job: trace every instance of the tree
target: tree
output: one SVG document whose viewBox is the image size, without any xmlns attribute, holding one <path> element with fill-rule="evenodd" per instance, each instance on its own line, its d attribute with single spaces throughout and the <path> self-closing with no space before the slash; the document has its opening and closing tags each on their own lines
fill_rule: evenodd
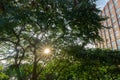
<svg viewBox="0 0 120 80">
<path fill-rule="evenodd" d="M 93 0 L 20 0 L 14 0 L 10 1 L 1 0 L 0 3 L 1 4 L 0 9 L 0 28 L 1 26 L 0 32 L 1 36 L 0 37 L 1 45 L 7 45 L 5 53 L 7 52 L 7 56 L 3 56 L 5 57 L 5 59 L 11 58 L 13 63 L 12 62 L 12 67 L 14 67 L 16 71 L 18 76 L 17 75 L 18 80 L 24 80 L 20 73 L 20 66 L 25 62 L 31 63 L 33 64 L 32 68 L 32 72 L 30 78 L 32 80 L 37 80 L 38 76 L 38 74 L 37 69 L 39 65 L 39 62 L 42 61 L 46 64 L 47 60 L 40 57 L 43 57 L 42 52 L 43 47 L 48 46 L 48 45 L 56 50 L 53 51 L 56 52 L 64 47 L 66 47 L 66 48 L 71 45 L 80 45 L 81 43 L 81 48 L 85 48 L 84 47 L 87 43 L 94 42 L 97 40 L 101 40 L 98 30 L 102 28 L 102 26 L 99 21 L 105 20 L 97 14 L 101 11 L 97 9 Z M 54 56 L 57 54 L 53 55 Z"/>
</svg>

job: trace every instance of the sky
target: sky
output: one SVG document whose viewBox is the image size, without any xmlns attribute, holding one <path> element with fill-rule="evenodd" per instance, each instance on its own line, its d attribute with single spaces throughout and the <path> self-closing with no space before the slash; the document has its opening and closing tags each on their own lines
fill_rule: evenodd
<svg viewBox="0 0 120 80">
<path fill-rule="evenodd" d="M 102 11 L 103 8 L 109 0 L 99 0 L 95 3 L 97 3 L 97 7 L 101 9 Z"/>
</svg>

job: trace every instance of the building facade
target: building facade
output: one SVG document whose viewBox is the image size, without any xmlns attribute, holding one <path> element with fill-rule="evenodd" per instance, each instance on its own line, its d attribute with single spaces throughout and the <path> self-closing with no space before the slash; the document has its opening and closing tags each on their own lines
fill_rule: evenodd
<svg viewBox="0 0 120 80">
<path fill-rule="evenodd" d="M 108 17 L 108 19 L 102 22 L 101 23 L 105 26 L 109 28 L 110 29 L 105 28 L 100 30 L 100 32 L 99 32 L 101 37 L 102 37 L 104 41 L 103 42 L 99 42 L 97 43 L 97 47 L 102 48 L 109 48 L 115 50 L 116 49 L 120 50 L 120 0 L 109 0 L 107 4 L 105 6 L 101 13 L 102 16 L 107 17 Z"/>
</svg>

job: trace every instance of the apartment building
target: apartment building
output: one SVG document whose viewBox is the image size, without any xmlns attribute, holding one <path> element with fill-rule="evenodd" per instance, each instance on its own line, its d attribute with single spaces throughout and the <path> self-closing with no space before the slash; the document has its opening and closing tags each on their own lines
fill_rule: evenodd
<svg viewBox="0 0 120 80">
<path fill-rule="evenodd" d="M 101 15 L 105 17 L 110 17 L 108 19 L 102 22 L 101 23 L 108 28 L 111 28 L 109 29 L 104 28 L 100 30 L 100 35 L 103 39 L 105 41 L 101 42 L 98 42 L 97 45 L 98 48 L 109 48 L 115 50 L 116 49 L 120 50 L 120 0 L 109 0 L 108 2 L 103 9 L 101 13 Z"/>
</svg>

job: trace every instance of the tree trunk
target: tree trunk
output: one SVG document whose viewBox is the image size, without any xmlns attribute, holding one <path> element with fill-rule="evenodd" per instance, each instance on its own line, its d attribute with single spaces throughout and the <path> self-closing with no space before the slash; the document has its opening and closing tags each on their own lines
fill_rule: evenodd
<svg viewBox="0 0 120 80">
<path fill-rule="evenodd" d="M 31 80 L 37 80 L 37 66 L 36 55 L 35 57 L 33 66 L 33 70 Z"/>
</svg>

